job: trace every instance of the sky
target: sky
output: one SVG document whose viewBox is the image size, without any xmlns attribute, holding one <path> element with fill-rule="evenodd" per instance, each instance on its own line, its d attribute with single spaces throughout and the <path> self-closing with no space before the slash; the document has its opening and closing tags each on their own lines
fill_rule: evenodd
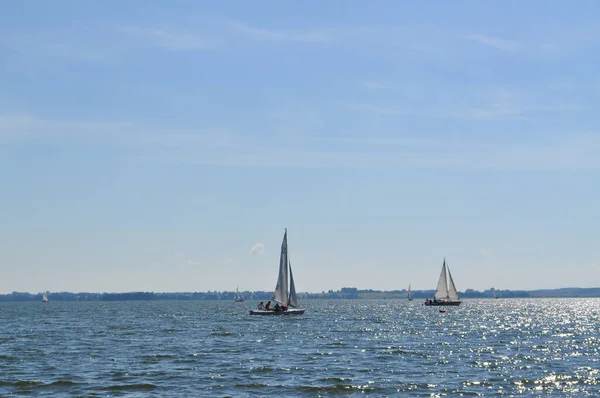
<svg viewBox="0 0 600 398">
<path fill-rule="evenodd" d="M 76 292 L 274 290 L 277 277 L 280 246 L 285 227 L 297 291 L 312 292 L 349 287 L 364 289 L 434 289 L 445 256 L 458 289 L 526 289 L 600 286 L 600 111 L 600 24 L 600 4 L 596 1 L 505 1 L 498 3 L 475 1 L 259 1 L 60 0 L 49 2 L 6 0 L 0 18 L 0 293 L 54 291 Z"/>
</svg>

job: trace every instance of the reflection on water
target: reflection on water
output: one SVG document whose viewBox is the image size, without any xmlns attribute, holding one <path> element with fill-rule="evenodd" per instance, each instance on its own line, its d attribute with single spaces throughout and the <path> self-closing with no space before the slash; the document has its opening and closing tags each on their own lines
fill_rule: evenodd
<svg viewBox="0 0 600 398">
<path fill-rule="evenodd" d="M 460 307 L 448 307 L 446 314 L 433 307 L 424 307 L 420 301 L 380 300 L 306 301 L 307 313 L 302 316 L 276 317 L 251 317 L 247 311 L 257 303 L 191 302 L 156 302 L 0 303 L 0 395 L 10 394 L 112 396 L 307 396 L 383 396 L 387 395 L 420 396 L 464 395 L 507 396 L 518 394 L 569 395 L 600 395 L 598 368 L 600 338 L 599 319 L 600 299 L 500 299 L 496 300 L 465 300 Z"/>
</svg>

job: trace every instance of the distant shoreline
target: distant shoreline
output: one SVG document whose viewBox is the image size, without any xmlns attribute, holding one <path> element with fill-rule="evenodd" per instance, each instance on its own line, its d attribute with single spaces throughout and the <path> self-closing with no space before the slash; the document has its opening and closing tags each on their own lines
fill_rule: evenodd
<svg viewBox="0 0 600 398">
<path fill-rule="evenodd" d="M 108 293 L 70 292 L 49 292 L 49 301 L 141 301 L 164 300 L 197 301 L 211 300 L 216 301 L 233 301 L 236 294 L 234 291 L 210 291 L 208 292 L 187 292 L 171 293 L 149 292 Z M 304 300 L 321 299 L 407 299 L 407 289 L 388 291 L 382 291 L 370 289 L 343 288 L 337 291 L 330 290 L 326 292 L 316 293 L 298 293 L 299 298 Z M 600 297 L 600 287 L 595 288 L 570 288 L 527 290 L 495 290 L 497 298 L 567 298 Z M 25 302 L 42 300 L 42 293 L 13 292 L 8 294 L 0 294 L 0 302 Z M 494 298 L 494 290 L 477 291 L 471 288 L 459 293 L 460 297 L 465 299 L 474 298 Z M 270 300 L 273 292 L 267 291 L 240 292 L 247 301 Z M 423 299 L 433 297 L 435 290 L 413 290 L 413 299 Z"/>
</svg>

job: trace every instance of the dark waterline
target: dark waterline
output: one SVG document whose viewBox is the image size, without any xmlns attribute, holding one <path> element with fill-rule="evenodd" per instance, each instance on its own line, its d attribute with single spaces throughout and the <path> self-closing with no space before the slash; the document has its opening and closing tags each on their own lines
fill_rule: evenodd
<svg viewBox="0 0 600 398">
<path fill-rule="evenodd" d="M 268 396 L 403 396 L 462 395 L 508 396 L 517 394 L 566 396 L 599 395 L 600 299 L 505 299 L 499 300 L 468 300 L 442 314 L 437 307 L 424 307 L 421 301 L 389 300 L 305 301 L 306 315 L 290 317 L 252 317 L 247 314 L 256 302 L 90 302 L 0 303 L 0 395 L 71 396 L 226 396 L 245 397 Z"/>
</svg>

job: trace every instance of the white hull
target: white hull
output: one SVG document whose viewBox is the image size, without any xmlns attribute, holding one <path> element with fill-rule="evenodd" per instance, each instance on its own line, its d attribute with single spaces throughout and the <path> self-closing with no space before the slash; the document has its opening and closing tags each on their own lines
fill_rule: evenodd
<svg viewBox="0 0 600 398">
<path fill-rule="evenodd" d="M 303 309 L 289 309 L 285 311 L 260 310 L 250 310 L 250 315 L 262 315 L 266 316 L 283 315 L 300 315 L 304 314 L 305 310 Z"/>
</svg>

